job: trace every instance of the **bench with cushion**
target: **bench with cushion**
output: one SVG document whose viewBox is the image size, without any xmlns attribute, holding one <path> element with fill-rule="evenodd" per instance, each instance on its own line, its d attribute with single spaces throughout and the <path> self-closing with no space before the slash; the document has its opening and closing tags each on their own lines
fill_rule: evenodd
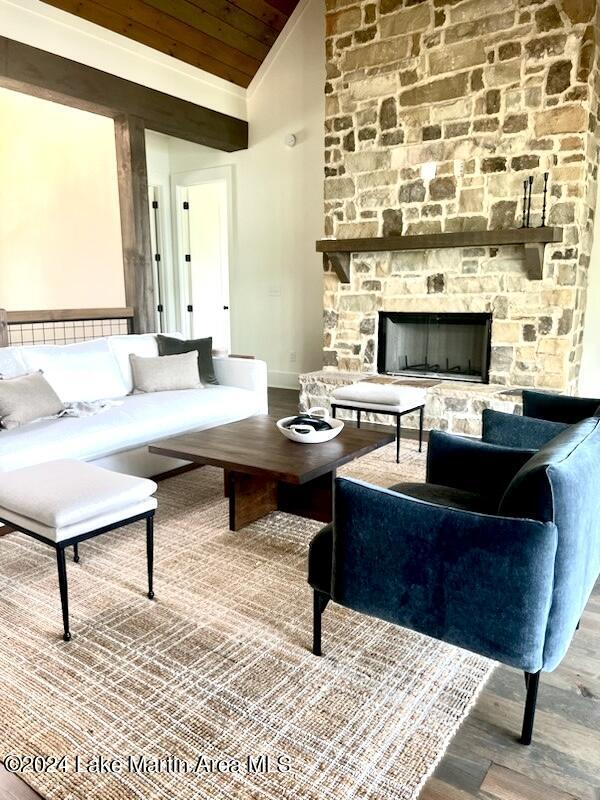
<svg viewBox="0 0 600 800">
<path fill-rule="evenodd" d="M 65 549 L 73 545 L 75 561 L 79 561 L 78 546 L 80 542 L 141 520 L 146 520 L 148 583 L 148 598 L 153 599 L 153 520 L 158 501 L 152 496 L 158 487 L 153 481 L 117 473 L 89 464 L 71 460 L 59 460 L 15 470 L 3 475 L 0 484 L 0 521 L 18 531 L 54 548 L 56 552 L 65 641 L 72 639 L 69 625 L 68 594 Z"/>
<path fill-rule="evenodd" d="M 346 386 L 340 387 L 333 392 L 331 401 L 332 417 L 336 416 L 337 409 L 357 411 L 357 425 L 360 429 L 362 411 L 393 416 L 396 421 L 396 462 L 399 462 L 401 435 L 401 417 L 419 410 L 419 453 L 422 449 L 424 410 L 426 399 L 426 389 L 407 384 L 386 382 L 382 383 L 371 380 L 365 380 Z"/>
</svg>

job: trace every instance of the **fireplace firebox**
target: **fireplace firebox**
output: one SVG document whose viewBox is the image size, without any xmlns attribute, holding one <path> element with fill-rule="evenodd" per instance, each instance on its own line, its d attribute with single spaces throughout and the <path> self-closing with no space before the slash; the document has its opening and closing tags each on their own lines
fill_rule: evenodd
<svg viewBox="0 0 600 800">
<path fill-rule="evenodd" d="M 492 315 L 487 313 L 409 313 L 379 311 L 377 367 L 380 374 L 412 376 L 488 383 L 491 339 Z"/>
</svg>

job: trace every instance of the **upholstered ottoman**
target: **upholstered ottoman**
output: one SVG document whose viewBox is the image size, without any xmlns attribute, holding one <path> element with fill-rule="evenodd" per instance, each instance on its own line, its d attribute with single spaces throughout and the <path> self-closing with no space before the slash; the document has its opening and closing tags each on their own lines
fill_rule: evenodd
<svg viewBox="0 0 600 800">
<path fill-rule="evenodd" d="M 74 560 L 79 561 L 77 543 L 141 520 L 146 519 L 148 582 L 148 598 L 153 599 L 153 520 L 158 501 L 152 496 L 158 487 L 153 481 L 113 472 L 88 463 L 74 460 L 57 460 L 3 473 L 0 480 L 0 522 L 55 548 L 56 552 L 65 641 L 70 640 L 65 547 L 74 546 Z"/>
<path fill-rule="evenodd" d="M 391 382 L 381 383 L 369 380 L 366 380 L 338 388 L 333 392 L 331 402 L 332 414 L 335 418 L 337 409 L 353 410 L 357 412 L 357 427 L 361 425 L 361 411 L 372 412 L 389 415 L 396 418 L 396 462 L 399 462 L 401 431 L 401 420 L 402 416 L 416 411 L 420 411 L 419 432 L 419 453 L 422 449 L 424 410 L 426 399 L 426 389 L 406 384 Z"/>
</svg>

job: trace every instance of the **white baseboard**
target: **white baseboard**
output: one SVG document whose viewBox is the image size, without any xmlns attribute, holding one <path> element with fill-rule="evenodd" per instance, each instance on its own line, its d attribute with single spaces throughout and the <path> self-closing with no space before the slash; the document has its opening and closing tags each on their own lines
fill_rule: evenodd
<svg viewBox="0 0 600 800">
<path fill-rule="evenodd" d="M 282 371 L 276 371 L 268 370 L 268 386 L 275 388 L 283 388 L 299 390 L 299 373 Z"/>
</svg>

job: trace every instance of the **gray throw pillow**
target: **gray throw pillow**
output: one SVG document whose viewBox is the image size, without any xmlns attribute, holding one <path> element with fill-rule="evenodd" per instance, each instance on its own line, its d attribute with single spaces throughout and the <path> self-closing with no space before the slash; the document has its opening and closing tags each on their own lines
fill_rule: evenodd
<svg viewBox="0 0 600 800">
<path fill-rule="evenodd" d="M 13 429 L 42 418 L 54 416 L 64 411 L 64 406 L 56 393 L 40 371 L 30 374 L 13 378 L 0 380 L 0 427 L 7 429 Z"/>
<path fill-rule="evenodd" d="M 162 357 L 153 357 L 145 358 L 131 354 L 130 358 L 133 380 L 133 393 L 148 393 L 166 391 L 202 388 L 198 370 L 198 353 L 195 351 L 184 354 Z"/>
<path fill-rule="evenodd" d="M 218 385 L 218 381 L 215 375 L 212 352 L 212 337 L 190 340 L 184 340 L 159 334 L 158 333 L 157 338 L 159 356 L 167 356 L 195 351 L 198 353 L 198 365 L 201 382 L 205 385 L 209 384 Z"/>
</svg>

